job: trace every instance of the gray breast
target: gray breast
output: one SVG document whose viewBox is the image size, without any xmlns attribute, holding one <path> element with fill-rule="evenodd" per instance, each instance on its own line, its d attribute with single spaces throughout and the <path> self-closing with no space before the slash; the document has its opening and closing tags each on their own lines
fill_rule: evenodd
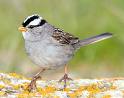
<svg viewBox="0 0 124 98">
<path fill-rule="evenodd" d="M 55 68 L 63 66 L 72 58 L 74 52 L 74 48 L 71 46 L 63 45 L 57 44 L 57 43 L 52 40 L 54 39 L 49 40 L 51 39 L 47 40 L 48 39 L 36 42 L 26 42 L 25 45 L 26 51 L 28 55 L 34 63 L 40 66 L 40 67 L 49 68 Z"/>
</svg>

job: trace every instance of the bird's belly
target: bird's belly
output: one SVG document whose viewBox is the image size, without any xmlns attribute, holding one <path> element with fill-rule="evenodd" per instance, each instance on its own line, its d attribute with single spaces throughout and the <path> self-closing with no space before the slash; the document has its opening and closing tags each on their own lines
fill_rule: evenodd
<svg viewBox="0 0 124 98">
<path fill-rule="evenodd" d="M 48 45 L 50 46 L 38 47 L 40 48 L 33 47 L 28 54 L 29 54 L 29 56 L 33 62 L 41 67 L 48 68 L 48 69 L 52 69 L 64 66 L 72 57 L 73 55 L 73 51 L 69 49 L 71 48 L 69 47 L 53 45 Z"/>
</svg>

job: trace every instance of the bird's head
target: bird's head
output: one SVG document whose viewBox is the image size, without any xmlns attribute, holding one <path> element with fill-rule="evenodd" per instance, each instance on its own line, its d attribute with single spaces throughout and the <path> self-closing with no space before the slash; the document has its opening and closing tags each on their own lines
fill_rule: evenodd
<svg viewBox="0 0 124 98">
<path fill-rule="evenodd" d="M 43 26 L 46 22 L 47 21 L 43 19 L 43 18 L 36 14 L 29 16 L 23 21 L 22 26 L 21 26 L 18 28 L 21 33 L 22 31 L 23 36 L 25 40 L 33 40 L 37 38 L 34 38 L 34 37 L 39 35 L 40 31 L 41 31 Z"/>
</svg>

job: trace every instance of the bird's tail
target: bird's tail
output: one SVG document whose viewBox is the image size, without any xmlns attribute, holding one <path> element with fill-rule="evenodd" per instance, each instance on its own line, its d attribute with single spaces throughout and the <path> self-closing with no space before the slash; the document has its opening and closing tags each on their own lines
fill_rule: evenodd
<svg viewBox="0 0 124 98">
<path fill-rule="evenodd" d="M 108 33 L 103 33 L 99 35 L 94 36 L 83 40 L 80 40 L 80 41 L 77 47 L 85 46 L 91 44 L 101 41 L 108 38 L 112 37 L 112 33 L 110 33 L 106 32 Z"/>
</svg>

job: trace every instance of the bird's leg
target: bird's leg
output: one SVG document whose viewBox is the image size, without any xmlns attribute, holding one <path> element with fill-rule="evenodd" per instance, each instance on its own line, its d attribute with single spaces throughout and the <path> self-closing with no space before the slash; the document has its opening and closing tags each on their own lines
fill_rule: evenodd
<svg viewBox="0 0 124 98">
<path fill-rule="evenodd" d="M 39 71 L 32 79 L 30 83 L 27 88 L 27 89 L 30 93 L 33 89 L 36 89 L 36 81 L 41 78 L 40 74 L 46 70 L 44 69 L 43 69 Z"/>
<path fill-rule="evenodd" d="M 72 80 L 69 76 L 68 78 L 67 69 L 67 65 L 65 65 L 64 70 L 65 74 L 64 75 L 59 81 L 60 82 L 64 81 L 64 88 L 66 88 L 67 84 L 67 80 Z"/>
</svg>

